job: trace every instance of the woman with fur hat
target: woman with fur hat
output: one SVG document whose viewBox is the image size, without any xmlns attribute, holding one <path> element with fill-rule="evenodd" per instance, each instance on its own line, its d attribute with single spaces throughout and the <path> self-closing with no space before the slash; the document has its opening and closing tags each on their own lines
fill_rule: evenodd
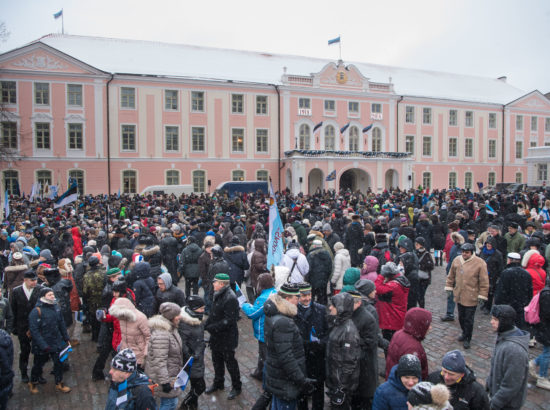
<svg viewBox="0 0 550 410">
<path fill-rule="evenodd" d="M 8 294 L 15 287 L 23 284 L 24 272 L 28 269 L 28 265 L 24 262 L 24 258 L 22 252 L 15 252 L 11 255 L 12 257 L 9 265 L 4 269 L 3 282 L 3 288 L 7 290 Z"/>
<path fill-rule="evenodd" d="M 420 382 L 413 387 L 408 393 L 407 400 L 408 408 L 418 410 L 451 410 L 454 408 L 450 405 L 449 400 L 450 394 L 448 388 L 442 384 L 435 385 L 429 382 Z"/>
</svg>

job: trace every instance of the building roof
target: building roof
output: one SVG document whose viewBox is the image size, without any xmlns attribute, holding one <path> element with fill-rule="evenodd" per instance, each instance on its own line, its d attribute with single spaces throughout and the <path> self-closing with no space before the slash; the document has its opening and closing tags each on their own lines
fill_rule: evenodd
<svg viewBox="0 0 550 410">
<path fill-rule="evenodd" d="M 284 66 L 289 75 L 308 75 L 319 72 L 331 60 L 300 56 L 268 53 L 146 41 L 55 34 L 51 34 L 36 40 L 73 57 L 87 64 L 105 72 L 215 80 L 227 80 L 280 85 Z M 345 62 L 355 65 L 362 74 L 374 82 L 388 83 L 391 76 L 395 92 L 399 95 L 485 103 L 505 104 L 527 93 L 501 80 L 475 76 L 388 66 L 357 62 Z"/>
</svg>

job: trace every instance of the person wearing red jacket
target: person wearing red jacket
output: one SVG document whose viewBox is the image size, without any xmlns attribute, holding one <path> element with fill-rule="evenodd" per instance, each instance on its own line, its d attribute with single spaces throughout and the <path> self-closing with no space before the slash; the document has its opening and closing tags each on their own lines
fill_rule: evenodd
<svg viewBox="0 0 550 410">
<path fill-rule="evenodd" d="M 531 275 L 533 288 L 533 297 L 537 294 L 544 288 L 546 281 L 546 273 L 543 267 L 545 262 L 545 258 L 536 250 L 528 250 L 524 255 L 522 259 L 522 267 L 526 269 L 529 274 Z"/>
<path fill-rule="evenodd" d="M 403 327 L 407 305 L 410 283 L 407 278 L 400 273 L 399 268 L 394 262 L 388 262 L 382 266 L 380 275 L 376 278 L 375 282 L 377 299 L 378 300 L 376 306 L 379 318 L 379 324 L 384 338 L 390 342 L 394 333 Z"/>
<path fill-rule="evenodd" d="M 386 360 L 386 379 L 387 379 L 393 366 L 397 364 L 402 356 L 408 354 L 415 354 L 420 360 L 422 371 L 422 380 L 426 380 L 428 376 L 428 365 L 427 356 L 421 342 L 425 337 L 431 326 L 432 316 L 431 312 L 422 308 L 414 308 L 410 309 L 406 314 L 403 328 L 395 333 L 390 343 Z"/>
</svg>

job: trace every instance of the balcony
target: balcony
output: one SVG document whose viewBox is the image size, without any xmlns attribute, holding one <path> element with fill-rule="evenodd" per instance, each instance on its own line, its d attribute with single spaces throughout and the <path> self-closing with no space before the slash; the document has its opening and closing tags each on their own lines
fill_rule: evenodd
<svg viewBox="0 0 550 410">
<path fill-rule="evenodd" d="M 325 150 L 306 150 L 294 149 L 296 150 L 285 151 L 284 153 L 286 158 L 322 158 L 333 159 L 337 158 L 342 159 L 375 159 L 412 160 L 412 154 L 400 152 L 389 152 L 367 151 L 347 151 Z"/>
</svg>

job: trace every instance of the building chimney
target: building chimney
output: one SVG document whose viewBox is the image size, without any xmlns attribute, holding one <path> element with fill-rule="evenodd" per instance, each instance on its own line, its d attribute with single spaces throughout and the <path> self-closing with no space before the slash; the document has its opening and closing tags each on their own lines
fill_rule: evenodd
<svg viewBox="0 0 550 410">
<path fill-rule="evenodd" d="M 498 77 L 498 81 L 499 80 L 505 83 L 507 82 L 507 77 L 505 76 L 500 76 L 502 77 Z"/>
</svg>

